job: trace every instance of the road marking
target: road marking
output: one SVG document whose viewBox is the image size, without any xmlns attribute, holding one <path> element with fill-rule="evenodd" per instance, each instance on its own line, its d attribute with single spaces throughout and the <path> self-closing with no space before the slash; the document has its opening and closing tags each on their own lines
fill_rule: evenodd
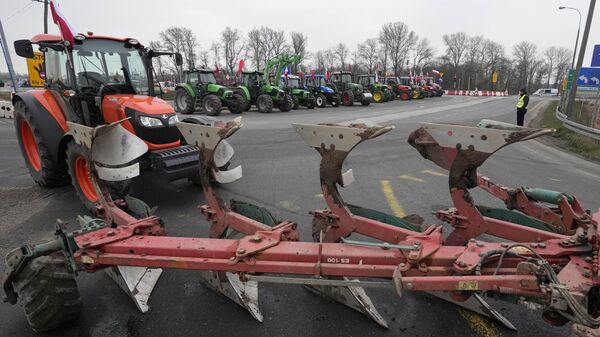
<svg viewBox="0 0 600 337">
<path fill-rule="evenodd" d="M 479 336 L 484 337 L 501 337 L 503 336 L 487 319 L 480 315 L 476 313 L 470 311 L 466 309 L 460 308 L 459 312 L 463 318 L 467 321 L 469 325 Z"/>
<path fill-rule="evenodd" d="M 296 204 L 292 201 L 288 200 L 283 200 L 279 202 L 278 201 L 278 206 L 289 211 L 296 212 L 300 211 L 301 210 L 299 206 L 295 205 Z"/>
<path fill-rule="evenodd" d="M 395 196 L 390 181 L 386 180 L 381 180 L 381 188 L 392 211 L 395 216 L 400 217 L 405 217 L 406 213 L 401 206 Z"/>
<path fill-rule="evenodd" d="M 435 176 L 446 176 L 446 174 L 438 172 L 434 170 L 423 170 L 419 173 L 427 174 Z"/>
<path fill-rule="evenodd" d="M 553 178 L 551 178 L 549 179 L 556 182 L 560 182 L 561 180 Z"/>
<path fill-rule="evenodd" d="M 423 183 L 426 181 L 420 178 L 415 177 L 411 175 L 405 174 L 407 175 L 404 175 L 398 176 L 399 179 L 408 180 Z"/>
</svg>

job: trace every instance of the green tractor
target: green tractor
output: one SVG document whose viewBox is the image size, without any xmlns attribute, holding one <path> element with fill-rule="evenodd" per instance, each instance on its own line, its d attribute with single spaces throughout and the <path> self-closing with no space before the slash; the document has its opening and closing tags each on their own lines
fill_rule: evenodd
<svg viewBox="0 0 600 337">
<path fill-rule="evenodd" d="M 293 105 L 292 109 L 297 109 L 301 105 L 306 107 L 309 109 L 314 109 L 316 105 L 316 100 L 314 95 L 309 91 L 300 86 L 300 77 L 293 75 L 286 76 L 281 76 L 280 87 L 284 89 L 291 94 L 293 101 Z"/>
<path fill-rule="evenodd" d="M 399 77 L 400 84 L 407 86 L 409 86 L 412 90 L 412 99 L 423 99 L 425 96 L 423 89 L 412 80 L 411 77 L 405 76 L 401 77 Z"/>
<path fill-rule="evenodd" d="M 224 104 L 233 114 L 239 114 L 243 112 L 246 104 L 243 96 L 227 88 L 216 83 L 216 79 L 212 70 L 206 69 L 192 69 L 184 72 L 183 77 L 183 83 L 180 83 L 176 86 L 175 93 L 174 107 L 177 112 L 184 114 L 191 114 L 200 109 L 204 110 L 207 115 L 214 116 L 219 115 Z"/>
<path fill-rule="evenodd" d="M 387 85 L 377 82 L 376 75 L 373 74 L 369 75 L 359 75 L 357 78 L 357 82 L 365 88 L 368 88 L 372 95 L 373 102 L 378 103 L 387 102 L 394 99 L 394 96 L 387 86 Z"/>
<path fill-rule="evenodd" d="M 265 73 L 258 71 L 243 71 L 235 87 L 230 87 L 236 94 L 241 95 L 244 99 L 244 106 L 243 110 L 248 111 L 252 105 L 256 106 L 259 112 L 264 113 L 271 113 L 274 107 L 283 112 L 289 112 L 293 105 L 293 100 L 290 94 L 276 85 L 272 85 L 266 78 Z"/>
<path fill-rule="evenodd" d="M 343 71 L 331 72 L 331 79 L 332 85 L 337 92 L 341 93 L 341 100 L 343 105 L 348 106 L 352 106 L 356 101 L 360 102 L 363 106 L 367 106 L 371 103 L 372 95 L 368 89 L 356 83 L 353 83 L 351 72 Z"/>
</svg>

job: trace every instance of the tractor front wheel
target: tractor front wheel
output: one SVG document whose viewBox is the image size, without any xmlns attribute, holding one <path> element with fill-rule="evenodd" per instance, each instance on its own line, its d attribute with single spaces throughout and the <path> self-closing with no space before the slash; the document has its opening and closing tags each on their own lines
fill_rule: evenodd
<svg viewBox="0 0 600 337">
<path fill-rule="evenodd" d="M 220 100 L 217 96 L 213 95 L 208 95 L 203 98 L 202 104 L 204 112 L 205 111 L 207 115 L 211 116 L 215 116 L 219 115 L 222 109 L 222 104 Z"/>
<path fill-rule="evenodd" d="M 309 96 L 311 97 L 307 98 L 305 106 L 309 109 L 314 109 L 316 105 L 316 100 L 314 96 Z"/>
<path fill-rule="evenodd" d="M 320 108 L 324 108 L 325 107 L 327 102 L 326 98 L 322 93 L 321 95 L 320 93 L 316 95 L 315 100 L 316 106 Z"/>
<path fill-rule="evenodd" d="M 376 91 L 372 93 L 372 97 L 374 102 L 377 103 L 381 103 L 383 100 L 383 96 L 381 92 L 380 91 Z"/>
<path fill-rule="evenodd" d="M 403 100 L 409 100 L 410 98 L 410 94 L 407 92 L 402 92 L 400 95 L 400 99 Z"/>
<path fill-rule="evenodd" d="M 291 95 L 292 99 L 292 110 L 296 110 L 298 109 L 300 105 L 298 97 L 294 95 Z"/>
<path fill-rule="evenodd" d="M 257 107 L 259 112 L 264 113 L 268 113 L 272 112 L 273 108 L 273 102 L 272 97 L 266 94 L 261 94 L 263 95 L 259 95 L 257 99 L 256 104 Z"/>
<path fill-rule="evenodd" d="M 71 178 L 71 182 L 75 190 L 77 195 L 87 210 L 94 214 L 96 213 L 96 204 L 98 201 L 98 196 L 91 177 L 90 165 L 90 161 L 87 149 L 83 146 L 73 141 L 68 144 L 66 153 L 68 172 Z"/>
<path fill-rule="evenodd" d="M 184 88 L 180 88 L 176 90 L 174 105 L 175 111 L 184 114 L 190 114 L 194 113 L 195 109 L 195 104 L 194 99 Z"/>
<path fill-rule="evenodd" d="M 51 145 L 43 137 L 41 130 L 44 126 L 39 124 L 23 101 L 16 101 L 14 110 L 15 124 L 16 132 L 20 148 L 29 172 L 34 181 L 42 187 L 54 187 L 63 185 L 68 182 L 68 177 L 64 168 L 52 159 Z"/>
<path fill-rule="evenodd" d="M 352 92 L 352 91 L 347 90 L 342 93 L 341 101 L 342 99 L 342 104 L 346 106 L 352 106 L 354 103 L 354 96 Z"/>
<path fill-rule="evenodd" d="M 330 103 L 332 106 L 333 107 L 339 107 L 341 103 L 341 99 L 339 94 L 334 94 L 332 98 L 330 102 Z"/>
<path fill-rule="evenodd" d="M 282 97 L 278 103 L 278 107 L 281 112 L 288 112 L 292 109 L 294 102 L 291 94 L 285 94 L 284 97 Z"/>
<path fill-rule="evenodd" d="M 238 94 L 234 94 L 232 98 L 227 101 L 227 106 L 229 110 L 232 114 L 240 114 L 243 112 L 246 105 L 246 101 L 245 101 L 244 97 Z"/>
<path fill-rule="evenodd" d="M 65 257 L 60 252 L 35 258 L 28 263 L 18 275 L 13 284 L 18 296 L 18 301 L 23 310 L 32 329 L 39 333 L 56 328 L 76 318 L 80 313 L 82 306 L 80 294 L 73 274 Z"/>
</svg>

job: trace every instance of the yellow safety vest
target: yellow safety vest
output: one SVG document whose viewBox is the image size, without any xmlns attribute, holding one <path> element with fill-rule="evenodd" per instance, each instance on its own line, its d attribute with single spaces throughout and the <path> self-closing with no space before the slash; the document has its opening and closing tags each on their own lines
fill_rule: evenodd
<svg viewBox="0 0 600 337">
<path fill-rule="evenodd" d="M 524 94 L 520 96 L 518 100 L 517 107 L 518 108 L 523 108 L 525 104 L 524 99 L 526 95 Z"/>
</svg>

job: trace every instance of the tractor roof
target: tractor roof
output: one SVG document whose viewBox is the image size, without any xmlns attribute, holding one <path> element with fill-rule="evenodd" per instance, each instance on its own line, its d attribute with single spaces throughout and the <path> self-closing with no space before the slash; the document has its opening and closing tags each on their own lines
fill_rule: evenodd
<svg viewBox="0 0 600 337">
<path fill-rule="evenodd" d="M 299 79 L 299 76 L 295 75 L 289 75 L 286 77 L 293 79 Z M 280 76 L 283 78 L 285 78 L 285 75 Z"/>
<path fill-rule="evenodd" d="M 351 75 L 354 73 L 347 71 L 335 71 L 331 73 L 334 74 L 346 74 Z"/>
<path fill-rule="evenodd" d="M 30 39 L 30 41 L 34 43 L 43 42 L 48 42 L 59 41 L 63 39 L 60 35 L 52 34 L 37 34 Z M 106 39 L 118 41 L 123 41 L 123 42 L 128 40 L 132 38 L 121 38 L 106 36 L 83 34 L 82 35 L 87 39 Z"/>
<path fill-rule="evenodd" d="M 375 74 L 361 74 L 363 75 L 358 75 L 358 77 L 375 77 Z"/>
<path fill-rule="evenodd" d="M 264 72 L 260 71 L 242 71 L 242 74 L 247 75 L 256 74 L 260 76 L 263 76 L 264 74 Z"/>
<path fill-rule="evenodd" d="M 203 73 L 213 73 L 214 71 L 215 70 L 205 68 L 199 69 L 197 69 L 193 68 L 195 69 L 184 70 L 184 73 L 192 73 L 196 72 Z"/>
</svg>

